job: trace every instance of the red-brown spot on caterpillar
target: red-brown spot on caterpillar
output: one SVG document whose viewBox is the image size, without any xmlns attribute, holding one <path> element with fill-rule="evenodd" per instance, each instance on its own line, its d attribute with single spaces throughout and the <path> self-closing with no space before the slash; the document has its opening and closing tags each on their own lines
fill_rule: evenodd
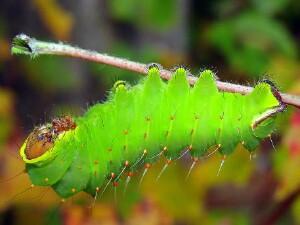
<svg viewBox="0 0 300 225">
<path fill-rule="evenodd" d="M 193 148 L 192 144 L 188 146 L 188 150 L 191 151 Z"/>
<path fill-rule="evenodd" d="M 131 177 L 135 174 L 131 171 L 129 171 L 127 175 L 127 176 Z"/>
<path fill-rule="evenodd" d="M 167 159 L 166 162 L 166 164 L 169 164 L 173 161 L 171 159 Z"/>
<path fill-rule="evenodd" d="M 129 166 L 129 161 L 127 159 L 124 164 L 126 168 L 127 167 Z"/>
<path fill-rule="evenodd" d="M 150 163 L 146 163 L 144 167 L 147 169 L 148 169 L 152 166 L 151 165 Z"/>
<path fill-rule="evenodd" d="M 112 172 L 111 175 L 111 179 L 114 179 L 115 177 L 115 173 Z"/>
<path fill-rule="evenodd" d="M 194 162 L 198 162 L 199 160 L 199 158 L 197 157 L 192 157 L 192 159 Z"/>
<path fill-rule="evenodd" d="M 114 187 L 117 187 L 118 186 L 118 182 L 114 181 L 113 184 Z"/>
</svg>

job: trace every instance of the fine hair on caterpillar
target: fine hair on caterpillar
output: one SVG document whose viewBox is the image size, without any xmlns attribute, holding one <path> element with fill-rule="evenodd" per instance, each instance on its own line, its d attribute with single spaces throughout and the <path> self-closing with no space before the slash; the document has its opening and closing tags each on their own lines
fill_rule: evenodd
<svg viewBox="0 0 300 225">
<path fill-rule="evenodd" d="M 216 152 L 220 153 L 224 159 L 234 151 L 240 142 L 250 153 L 254 152 L 261 140 L 269 136 L 274 130 L 276 115 L 286 108 L 275 85 L 266 80 L 257 84 L 251 93 L 244 95 L 219 91 L 217 87 L 214 73 L 209 70 L 202 71 L 194 86 L 190 86 L 187 80 L 187 71 L 183 68 L 176 69 L 171 79 L 166 83 L 161 80 L 159 67 L 153 64 L 149 67 L 148 76 L 138 84 L 131 87 L 125 82 L 121 81 L 116 82 L 106 102 L 92 105 L 83 116 L 72 118 L 68 116 L 55 119 L 50 123 L 34 129 L 25 141 L 20 150 L 21 157 L 26 164 L 26 170 L 33 185 L 40 186 L 51 186 L 61 198 L 66 198 L 83 191 L 96 197 L 102 195 L 109 185 L 117 186 L 119 180 L 125 178 L 125 190 L 131 178 L 137 171 L 142 170 L 140 184 L 153 163 L 163 156 L 165 157 L 165 165 L 157 177 L 157 181 L 167 167 L 174 161 L 180 159 L 183 155 L 190 154 L 193 162 L 188 172 L 188 176 L 195 164 L 201 158 L 208 157 Z"/>
</svg>

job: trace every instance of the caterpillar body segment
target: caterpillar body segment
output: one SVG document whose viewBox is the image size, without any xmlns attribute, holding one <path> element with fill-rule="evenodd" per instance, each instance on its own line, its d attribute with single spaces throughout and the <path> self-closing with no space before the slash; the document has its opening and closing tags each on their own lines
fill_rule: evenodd
<svg viewBox="0 0 300 225">
<path fill-rule="evenodd" d="M 54 137 L 52 146 L 43 154 L 33 159 L 28 159 L 26 155 L 27 140 L 21 148 L 20 153 L 26 164 L 28 174 L 33 184 L 43 186 L 51 186 L 63 198 L 71 196 L 80 191 L 84 191 L 94 195 L 109 184 L 121 178 L 123 174 L 133 172 L 146 165 L 150 166 L 163 154 L 169 162 L 180 157 L 182 150 L 189 149 L 192 157 L 197 158 L 207 154 L 208 150 L 212 147 L 216 147 L 221 154 L 228 155 L 233 152 L 238 143 L 242 143 L 249 152 L 254 151 L 259 144 L 260 140 L 271 134 L 274 128 L 274 116 L 282 109 L 282 104 L 271 85 L 265 82 L 259 83 L 249 95 L 243 95 L 236 93 L 227 93 L 218 91 L 215 82 L 214 74 L 208 70 L 202 72 L 194 87 L 190 87 L 186 78 L 187 71 L 182 68 L 176 70 L 171 80 L 167 83 L 161 81 L 158 67 L 151 67 L 148 76 L 137 85 L 130 87 L 122 82 L 117 83 L 107 101 L 93 106 L 81 117 L 73 119 L 76 125 L 69 129 L 63 129 Z"/>
</svg>

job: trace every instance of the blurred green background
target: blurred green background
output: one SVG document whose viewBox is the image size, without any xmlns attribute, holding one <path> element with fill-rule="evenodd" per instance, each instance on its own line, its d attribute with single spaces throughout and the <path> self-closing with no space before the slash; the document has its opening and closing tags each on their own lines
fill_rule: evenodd
<svg viewBox="0 0 300 225">
<path fill-rule="evenodd" d="M 145 63 L 157 62 L 169 69 L 185 64 L 194 75 L 207 68 L 214 70 L 221 80 L 252 85 L 265 77 L 274 81 L 282 91 L 300 95 L 299 41 L 300 37 L 300 1 L 296 0 L 200 0 L 46 0 L 31 0 L 25 1 L 1 0 L 0 5 L 0 194 L 0 224 L 68 224 L 76 225 L 91 224 L 183 224 L 217 224 L 224 225 L 243 224 L 300 224 L 300 111 L 292 108 L 279 117 L 276 132 L 272 137 L 276 151 L 272 147 L 270 140 L 263 141 L 255 157 L 250 160 L 249 154 L 240 147 L 228 158 L 218 178 L 217 173 L 221 159 L 218 154 L 197 164 L 189 179 L 184 180 L 192 161 L 188 157 L 170 166 L 157 183 L 155 179 L 163 164 L 163 160 L 152 168 L 139 189 L 136 184 L 140 174 L 133 179 L 125 196 L 122 196 L 122 183 L 117 190 L 118 199 L 114 200 L 112 187 L 94 206 L 92 212 L 89 207 L 93 199 L 84 194 L 72 198 L 63 203 L 50 188 L 35 187 L 28 190 L 30 183 L 27 175 L 14 176 L 25 168 L 18 156 L 18 148 L 32 128 L 62 114 L 81 115 L 90 104 L 104 100 L 113 83 L 119 79 L 125 79 L 135 84 L 141 76 L 107 66 L 84 62 L 78 60 L 51 56 L 32 60 L 26 57 L 11 57 L 10 44 L 13 36 L 22 32 L 43 40 L 58 40 Z"/>
</svg>

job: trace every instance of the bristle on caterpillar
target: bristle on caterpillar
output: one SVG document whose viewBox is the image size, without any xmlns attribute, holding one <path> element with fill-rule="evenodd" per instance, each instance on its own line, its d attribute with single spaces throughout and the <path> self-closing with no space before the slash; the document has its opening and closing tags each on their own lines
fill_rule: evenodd
<svg viewBox="0 0 300 225">
<path fill-rule="evenodd" d="M 186 76 L 188 72 L 183 68 L 178 68 L 170 81 L 166 83 L 161 80 L 158 66 L 150 66 L 147 77 L 136 86 L 130 87 L 124 82 L 116 82 L 107 101 L 93 106 L 81 117 L 75 118 L 65 117 L 55 120 L 50 124 L 34 129 L 21 148 L 20 153 L 26 164 L 26 170 L 33 184 L 43 186 L 51 186 L 63 198 L 71 196 L 78 192 L 83 191 L 95 195 L 101 190 L 105 190 L 109 184 L 117 184 L 119 179 L 125 178 L 127 185 L 133 173 L 144 167 L 144 172 L 141 180 L 152 164 L 163 155 L 167 158 L 166 166 L 171 162 L 181 157 L 183 150 L 191 155 L 193 159 L 198 159 L 207 155 L 209 150 L 213 147 L 225 157 L 233 152 L 240 142 L 250 152 L 254 151 L 262 139 L 269 136 L 274 129 L 274 119 L 277 113 L 282 112 L 285 107 L 273 86 L 265 81 L 257 84 L 251 93 L 247 95 L 221 92 L 217 90 L 214 73 L 207 69 L 201 73 L 200 77 L 193 87 L 189 86 Z"/>
</svg>

